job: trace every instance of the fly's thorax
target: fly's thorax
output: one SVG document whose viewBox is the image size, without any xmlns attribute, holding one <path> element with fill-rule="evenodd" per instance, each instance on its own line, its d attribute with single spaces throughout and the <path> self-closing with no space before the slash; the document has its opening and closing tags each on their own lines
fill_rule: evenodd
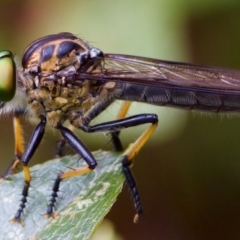
<svg viewBox="0 0 240 240">
<path fill-rule="evenodd" d="M 30 44 L 28 48 L 25 50 L 22 61 L 23 70 L 31 74 L 36 75 L 41 74 L 46 76 L 53 75 L 62 70 L 71 67 L 76 72 L 80 69 L 81 65 L 83 65 L 94 59 L 101 58 L 103 57 L 103 53 L 99 49 L 91 47 L 87 42 L 82 39 L 78 38 L 70 33 L 60 33 L 58 34 L 50 35 L 39 39 Z"/>
<path fill-rule="evenodd" d="M 37 73 L 41 71 L 43 73 L 50 73 L 58 71 L 66 66 L 75 65 L 75 64 L 79 65 L 79 61 L 80 59 L 76 56 L 85 55 L 88 51 L 88 46 L 83 42 L 79 43 L 78 38 L 74 37 L 73 35 L 69 34 L 62 33 L 61 37 L 57 34 L 51 35 L 47 37 L 41 38 L 29 45 L 29 46 L 25 51 L 23 56 L 22 63 L 23 68 L 32 73 L 36 72 Z"/>
</svg>

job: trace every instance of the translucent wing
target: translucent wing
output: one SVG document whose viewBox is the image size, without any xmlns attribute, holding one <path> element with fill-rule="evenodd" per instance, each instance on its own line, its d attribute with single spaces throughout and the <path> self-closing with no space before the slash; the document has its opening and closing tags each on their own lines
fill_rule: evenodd
<svg viewBox="0 0 240 240">
<path fill-rule="evenodd" d="M 182 89 L 191 91 L 196 90 L 201 90 L 205 92 L 209 92 L 231 94 L 240 94 L 240 71 L 215 67 L 176 62 L 166 61 L 134 56 L 115 54 L 105 54 L 101 69 L 99 68 L 92 72 L 87 74 L 81 74 L 81 78 L 87 77 L 92 79 L 117 81 L 121 81 L 139 84 L 149 85 L 164 88 L 164 87 Z"/>
</svg>

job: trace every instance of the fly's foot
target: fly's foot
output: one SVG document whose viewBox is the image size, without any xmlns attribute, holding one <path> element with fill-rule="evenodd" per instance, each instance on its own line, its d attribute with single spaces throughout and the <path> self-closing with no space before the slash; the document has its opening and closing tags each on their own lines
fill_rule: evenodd
<svg viewBox="0 0 240 240">
<path fill-rule="evenodd" d="M 48 219 L 48 218 L 52 217 L 53 218 L 57 218 L 60 216 L 55 212 L 53 212 L 52 208 L 50 212 L 48 207 L 47 213 L 45 215 L 44 213 L 44 218 Z"/>
<path fill-rule="evenodd" d="M 19 206 L 19 208 L 16 214 L 15 213 L 15 217 L 11 220 L 9 221 L 12 223 L 18 222 L 23 228 L 24 224 L 24 223 L 21 217 L 24 209 L 26 208 L 27 199 L 28 195 L 29 185 L 30 187 L 29 182 L 25 182 L 25 183 L 22 193 L 22 197 L 21 202 Z"/>
<path fill-rule="evenodd" d="M 15 223 L 19 223 L 23 228 L 24 226 L 24 222 L 21 217 L 22 212 L 23 211 L 19 210 L 18 211 L 13 219 L 9 221 L 13 224 Z"/>
<path fill-rule="evenodd" d="M 45 218 L 54 217 L 52 218 L 57 218 L 58 216 L 59 215 L 55 213 L 54 210 L 56 202 L 56 200 L 58 196 L 59 188 L 61 180 L 62 182 L 61 174 L 58 174 L 58 175 L 54 183 L 54 185 L 52 189 L 51 200 L 50 198 L 49 203 L 46 214 L 44 216 Z"/>
<path fill-rule="evenodd" d="M 136 213 L 138 214 L 135 214 L 133 221 L 136 225 L 139 221 L 140 219 L 140 214 Z"/>
</svg>

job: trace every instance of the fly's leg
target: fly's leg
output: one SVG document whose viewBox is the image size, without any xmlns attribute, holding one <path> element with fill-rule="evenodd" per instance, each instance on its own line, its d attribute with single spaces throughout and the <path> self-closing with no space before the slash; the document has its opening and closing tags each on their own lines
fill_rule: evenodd
<svg viewBox="0 0 240 240">
<path fill-rule="evenodd" d="M 136 126 L 149 123 L 151 126 L 132 144 L 129 147 L 122 155 L 122 164 L 123 174 L 125 175 L 126 181 L 132 193 L 135 205 L 136 213 L 134 220 L 135 223 L 138 222 L 139 218 L 142 213 L 142 208 L 138 190 L 132 173 L 130 167 L 135 156 L 140 150 L 146 142 L 150 137 L 156 128 L 158 123 L 158 119 L 157 115 L 153 114 L 142 114 L 116 120 L 91 126 L 89 124 L 93 118 L 94 118 L 98 115 L 104 110 L 112 103 L 114 99 L 108 98 L 98 103 L 83 116 L 82 117 L 81 113 L 74 115 L 70 119 L 71 124 L 86 132 L 118 132 L 125 128 Z M 63 173 L 58 174 L 52 189 L 52 193 L 48 208 L 45 216 L 48 217 L 50 216 L 55 217 L 56 215 L 53 210 L 54 210 L 57 197 L 60 186 L 62 180 L 90 172 L 95 168 L 97 163 L 92 155 L 89 151 L 80 140 L 79 138 L 72 133 L 69 129 L 59 125 L 59 129 L 67 143 L 88 163 L 88 167 L 82 168 L 78 168 L 72 171 L 68 171 Z"/>
<path fill-rule="evenodd" d="M 114 131 L 116 132 L 111 132 L 111 141 L 113 145 L 113 150 L 116 151 L 123 151 L 123 150 L 122 144 L 119 138 L 120 132 L 121 131 Z M 121 119 L 125 117 L 130 107 L 131 103 L 130 101 L 124 101 L 118 114 L 116 118 L 117 119 Z M 66 143 L 66 141 L 63 136 L 59 141 L 58 141 L 56 150 L 55 155 L 57 157 L 62 157 L 63 155 L 63 154 L 62 150 Z M 70 124 L 69 127 L 68 125 L 69 130 L 73 131 L 74 130 L 74 126 Z"/>
<path fill-rule="evenodd" d="M 152 125 L 133 143 L 129 146 L 123 154 L 122 157 L 123 174 L 124 173 L 126 180 L 126 181 L 131 191 L 134 201 L 136 212 L 135 216 L 134 217 L 134 223 L 138 222 L 140 218 L 140 216 L 143 212 L 140 199 L 138 190 L 136 184 L 136 183 L 131 170 L 130 167 L 132 164 L 134 158 L 145 144 L 151 136 L 155 130 L 158 124 L 158 120 L 157 116 L 152 115 L 151 121 Z"/>
<path fill-rule="evenodd" d="M 118 131 L 115 131 L 111 132 L 111 143 L 112 141 L 114 151 L 123 151 L 123 147 L 119 137 L 120 133 L 119 129 Z M 131 103 L 130 101 L 124 101 L 122 105 L 120 110 L 116 118 L 117 119 L 121 119 L 125 117 L 130 107 Z"/>
<path fill-rule="evenodd" d="M 21 161 L 24 150 L 23 141 L 23 131 L 20 120 L 20 115 L 22 115 L 24 111 L 14 112 L 13 123 L 14 130 L 15 146 L 15 153 L 14 158 L 10 166 L 5 172 L 2 176 L 1 179 L 2 180 L 9 176 L 9 175 L 13 174 L 18 165 Z"/>
<path fill-rule="evenodd" d="M 63 152 L 63 148 L 66 144 L 66 141 L 64 137 L 62 137 L 57 143 L 57 147 L 55 153 L 55 157 L 56 157 L 58 158 L 63 156 L 64 155 Z M 68 129 L 73 132 L 74 130 L 74 126 L 70 124 L 69 123 Z"/>
<path fill-rule="evenodd" d="M 136 126 L 148 123 L 152 125 L 133 143 L 132 143 L 122 155 L 122 163 L 123 173 L 125 176 L 126 182 L 129 187 L 133 197 L 136 211 L 136 214 L 134 218 L 134 223 L 138 222 L 141 214 L 143 212 L 139 194 L 132 172 L 130 168 L 134 158 L 150 137 L 155 130 L 158 124 L 158 119 L 157 115 L 153 114 L 141 114 L 121 119 L 100 124 L 92 126 L 88 126 L 87 121 L 82 125 L 78 127 L 86 132 L 97 132 L 112 131 L 114 132 L 119 131 L 125 128 Z M 84 123 L 84 120 L 80 121 Z"/>
<path fill-rule="evenodd" d="M 54 211 L 56 200 L 57 196 L 58 198 L 58 193 L 61 181 L 65 179 L 77 176 L 91 172 L 97 165 L 97 163 L 95 159 L 91 153 L 87 148 L 76 135 L 67 128 L 61 125 L 58 128 L 66 142 L 75 151 L 85 160 L 88 165 L 88 167 L 83 167 L 79 168 L 63 173 L 58 174 L 53 186 L 52 191 L 51 199 L 50 199 L 46 214 L 45 215 L 46 218 L 51 217 L 49 216 L 55 217 L 57 216 L 55 212 Z"/>
<path fill-rule="evenodd" d="M 24 175 L 24 179 L 25 181 L 22 193 L 22 197 L 20 205 L 18 210 L 14 217 L 11 221 L 12 223 L 17 222 L 19 222 L 24 227 L 24 223 L 21 216 L 26 206 L 28 194 L 29 189 L 31 180 L 31 176 L 28 164 L 34 153 L 38 147 L 41 141 L 45 131 L 46 121 L 46 117 L 44 116 L 40 116 L 40 122 L 35 128 L 29 143 L 21 161 L 23 166 Z"/>
<path fill-rule="evenodd" d="M 70 129 L 65 127 L 59 124 L 58 128 L 62 135 L 62 138 L 64 141 L 66 143 L 84 159 L 88 165 L 88 167 L 81 168 L 77 168 L 72 171 L 68 171 L 63 173 L 58 174 L 56 179 L 52 188 L 52 192 L 51 196 L 45 216 L 46 218 L 51 217 L 55 217 L 58 215 L 54 212 L 56 200 L 57 199 L 61 181 L 65 179 L 91 172 L 97 165 L 97 163 L 95 159 L 91 153 L 87 148 L 81 141 Z M 88 113 L 86 122 L 87 121 L 91 122 L 90 121 L 98 115 L 104 110 L 112 103 L 114 99 L 113 98 L 109 98 L 107 99 L 102 100 L 104 101 L 98 102 Z M 78 120 L 78 118 L 82 116 L 81 114 L 76 113 L 76 117 L 75 115 L 73 121 Z M 72 126 L 78 126 L 77 124 L 73 124 L 73 122 L 71 122 Z"/>
<path fill-rule="evenodd" d="M 150 123 L 151 125 L 134 143 L 130 145 L 128 149 L 123 153 L 122 158 L 122 162 L 123 174 L 125 175 L 126 181 L 132 193 L 135 205 L 136 213 L 134 218 L 134 222 L 137 223 L 142 212 L 142 207 L 139 195 L 133 175 L 130 169 L 130 166 L 135 156 L 140 150 L 153 133 L 158 123 L 158 119 L 157 115 L 153 114 L 141 114 L 130 117 L 108 122 L 92 126 L 88 126 L 87 121 L 82 125 L 78 127 L 86 132 L 94 132 L 119 131 L 122 129 L 139 125 Z M 61 181 L 65 179 L 77 176 L 91 172 L 97 165 L 97 163 L 91 153 L 75 134 L 65 127 L 59 126 L 58 128 L 66 141 L 87 163 L 88 167 L 77 168 L 73 170 L 58 174 L 53 186 L 51 198 L 45 216 L 47 218 L 51 216 L 56 217 L 57 215 L 54 211 L 56 200 L 57 199 Z M 74 119 L 76 124 L 77 119 Z M 80 121 L 84 123 L 84 120 Z"/>
</svg>

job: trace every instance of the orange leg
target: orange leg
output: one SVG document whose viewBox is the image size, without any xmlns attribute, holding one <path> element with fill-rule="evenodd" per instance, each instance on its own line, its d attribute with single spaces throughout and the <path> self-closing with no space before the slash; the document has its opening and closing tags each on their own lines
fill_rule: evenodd
<svg viewBox="0 0 240 240">
<path fill-rule="evenodd" d="M 20 114 L 15 113 L 13 119 L 14 134 L 15 140 L 15 155 L 13 160 L 10 166 L 5 172 L 2 177 L 2 179 L 3 179 L 14 173 L 14 172 L 21 160 L 24 150 L 23 134 L 23 130 L 20 121 Z"/>
<path fill-rule="evenodd" d="M 121 152 L 119 151 L 123 151 L 123 147 L 121 142 L 119 138 L 120 132 L 121 131 L 114 131 L 112 132 L 111 133 L 111 143 L 112 141 L 114 151 Z M 127 101 L 123 102 L 123 103 L 117 116 L 116 119 L 124 119 L 122 118 L 126 117 L 128 111 L 130 107 L 131 103 L 130 101 Z"/>
</svg>

